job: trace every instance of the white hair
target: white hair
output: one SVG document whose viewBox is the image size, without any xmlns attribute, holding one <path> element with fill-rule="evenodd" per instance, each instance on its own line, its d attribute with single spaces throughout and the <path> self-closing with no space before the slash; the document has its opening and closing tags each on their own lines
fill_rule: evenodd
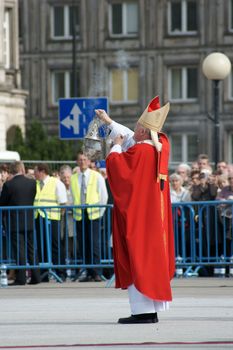
<svg viewBox="0 0 233 350">
<path fill-rule="evenodd" d="M 180 163 L 177 168 L 177 171 L 181 168 L 185 169 L 189 174 L 191 171 L 191 167 L 186 163 Z"/>
<path fill-rule="evenodd" d="M 59 171 L 61 176 L 65 175 L 63 174 L 67 172 L 72 175 L 73 171 L 72 173 L 72 168 L 68 165 L 63 165 L 62 167 L 61 165 L 60 171 Z"/>
<path fill-rule="evenodd" d="M 174 173 L 172 174 L 171 174 L 169 178 L 170 178 L 170 181 L 174 180 L 178 180 L 182 183 L 183 183 L 183 179 L 182 178 L 179 174 L 175 173 Z"/>
</svg>

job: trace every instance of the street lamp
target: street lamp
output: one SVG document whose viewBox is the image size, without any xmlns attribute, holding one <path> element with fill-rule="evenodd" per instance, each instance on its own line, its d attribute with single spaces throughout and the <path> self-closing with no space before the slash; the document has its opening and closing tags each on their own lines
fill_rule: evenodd
<svg viewBox="0 0 233 350">
<path fill-rule="evenodd" d="M 75 0 L 73 0 L 72 9 L 72 51 L 72 80 L 73 96 L 71 97 L 77 97 L 77 66 L 76 59 L 77 55 L 76 48 L 77 28 L 77 16 L 76 11 L 77 5 L 75 5 Z"/>
<path fill-rule="evenodd" d="M 202 65 L 202 69 L 204 74 L 208 79 L 213 81 L 213 100 L 214 114 L 214 118 L 210 118 L 214 121 L 214 157 L 215 169 L 220 159 L 220 134 L 219 111 L 219 81 L 224 79 L 230 74 L 231 68 L 231 62 L 227 56 L 219 52 L 215 52 L 208 55 L 204 60 Z"/>
</svg>

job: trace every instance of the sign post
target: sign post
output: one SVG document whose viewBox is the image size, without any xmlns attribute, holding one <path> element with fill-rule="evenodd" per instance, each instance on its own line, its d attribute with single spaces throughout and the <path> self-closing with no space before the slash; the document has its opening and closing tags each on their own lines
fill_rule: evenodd
<svg viewBox="0 0 233 350">
<path fill-rule="evenodd" d="M 84 138 L 87 132 L 89 124 L 93 119 L 95 115 L 95 109 L 105 109 L 108 113 L 108 101 L 107 97 L 98 97 L 94 98 L 90 97 L 84 98 L 73 98 L 67 99 L 63 98 L 59 100 L 59 135 L 61 139 L 80 139 Z"/>
</svg>

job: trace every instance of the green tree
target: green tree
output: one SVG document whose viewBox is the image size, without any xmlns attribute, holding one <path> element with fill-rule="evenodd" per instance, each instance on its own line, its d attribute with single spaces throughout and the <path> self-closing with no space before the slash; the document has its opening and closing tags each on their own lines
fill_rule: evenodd
<svg viewBox="0 0 233 350">
<path fill-rule="evenodd" d="M 69 140 L 60 140 L 58 137 L 54 136 L 49 138 L 48 145 L 49 155 L 48 153 L 49 158 L 47 159 L 52 160 L 74 160 L 77 152 L 79 151 L 82 145 L 82 142 L 78 140 L 79 141 Z"/>
<path fill-rule="evenodd" d="M 48 137 L 41 122 L 37 121 L 38 120 L 33 120 L 26 132 L 25 144 L 27 151 L 27 159 L 34 160 L 48 160 Z"/>
<path fill-rule="evenodd" d="M 13 133 L 11 136 L 11 140 L 12 140 L 10 144 L 8 144 L 7 149 L 10 150 L 17 151 L 20 155 L 25 154 L 25 145 L 24 140 L 21 129 L 17 126 L 12 130 L 11 129 L 11 133 Z"/>
<path fill-rule="evenodd" d="M 8 150 L 13 150 L 19 152 L 21 159 L 26 160 L 73 160 L 76 154 L 80 149 L 83 143 L 79 140 L 61 140 L 56 136 L 48 136 L 41 122 L 37 120 L 33 120 L 26 132 L 26 136 L 24 140 L 21 129 L 17 126 L 15 129 L 14 139 L 12 143 L 8 145 Z"/>
</svg>

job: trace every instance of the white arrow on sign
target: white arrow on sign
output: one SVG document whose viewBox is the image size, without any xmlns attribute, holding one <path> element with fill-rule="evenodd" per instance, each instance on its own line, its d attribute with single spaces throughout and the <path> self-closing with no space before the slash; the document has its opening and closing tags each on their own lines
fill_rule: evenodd
<svg viewBox="0 0 233 350">
<path fill-rule="evenodd" d="M 70 129 L 72 126 L 73 128 L 74 134 L 79 134 L 79 116 L 83 114 L 82 113 L 77 103 L 75 103 L 69 115 L 61 121 L 61 124 L 67 128 Z M 71 118 L 71 115 L 73 115 L 73 118 Z"/>
</svg>

